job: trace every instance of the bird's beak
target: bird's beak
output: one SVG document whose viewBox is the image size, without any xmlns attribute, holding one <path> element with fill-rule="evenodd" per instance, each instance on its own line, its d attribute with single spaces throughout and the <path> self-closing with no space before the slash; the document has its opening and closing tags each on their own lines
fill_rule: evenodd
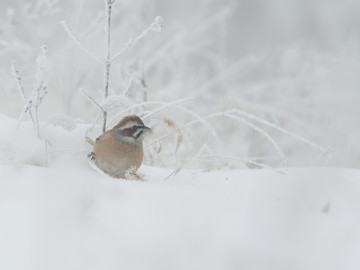
<svg viewBox="0 0 360 270">
<path fill-rule="evenodd" d="M 152 129 L 146 126 L 142 126 L 144 127 L 142 128 L 144 135 L 145 133 L 149 133 L 153 130 Z"/>
</svg>

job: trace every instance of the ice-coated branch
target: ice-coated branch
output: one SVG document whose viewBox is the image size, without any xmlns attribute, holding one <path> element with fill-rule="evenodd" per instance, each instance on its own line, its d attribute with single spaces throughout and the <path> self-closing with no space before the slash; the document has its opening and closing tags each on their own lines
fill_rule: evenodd
<svg viewBox="0 0 360 270">
<path fill-rule="evenodd" d="M 81 88 L 80 87 L 79 92 L 82 94 L 92 103 L 96 106 L 103 112 L 104 112 L 104 110 L 102 106 L 97 102 L 89 95 Z"/>
<path fill-rule="evenodd" d="M 112 57 L 110 61 L 112 62 L 114 61 L 118 58 L 132 46 L 134 46 L 136 45 L 149 34 L 149 32 L 153 31 L 154 32 L 160 32 L 162 29 L 162 21 L 163 21 L 162 17 L 158 16 L 157 16 L 148 28 L 147 28 L 136 37 L 129 40 L 116 54 Z"/>
<path fill-rule="evenodd" d="M 97 61 L 101 63 L 103 63 L 103 61 L 88 50 L 75 35 L 71 29 L 68 26 L 65 20 L 60 22 L 61 24 L 64 28 L 66 32 L 69 36 L 74 42 L 78 47 L 90 56 Z"/>
</svg>

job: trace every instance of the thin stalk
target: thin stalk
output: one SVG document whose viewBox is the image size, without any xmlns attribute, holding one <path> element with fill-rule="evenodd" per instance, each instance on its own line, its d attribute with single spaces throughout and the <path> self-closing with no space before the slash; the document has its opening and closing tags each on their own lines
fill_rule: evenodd
<svg viewBox="0 0 360 270">
<path fill-rule="evenodd" d="M 104 64 L 104 96 L 105 100 L 108 96 L 109 92 L 109 80 L 110 76 L 111 58 L 110 44 L 111 40 L 111 36 L 110 31 L 111 21 L 112 1 L 106 1 L 105 4 L 106 11 L 105 24 L 105 31 L 106 51 L 106 58 Z M 103 111 L 103 131 L 104 133 L 106 129 L 107 113 L 106 111 Z"/>
<path fill-rule="evenodd" d="M 41 140 L 40 130 L 39 121 L 38 111 L 38 107 L 36 106 L 34 111 L 35 115 L 35 126 L 37 133 L 39 139 Z"/>
</svg>

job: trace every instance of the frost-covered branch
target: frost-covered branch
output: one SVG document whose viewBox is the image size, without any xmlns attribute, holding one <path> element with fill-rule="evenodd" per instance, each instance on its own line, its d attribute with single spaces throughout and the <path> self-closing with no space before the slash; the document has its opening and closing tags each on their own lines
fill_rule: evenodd
<svg viewBox="0 0 360 270">
<path fill-rule="evenodd" d="M 111 107 L 114 103 L 114 100 L 108 100 L 109 92 L 110 76 L 111 64 L 131 46 L 137 44 L 148 35 L 149 32 L 152 31 L 159 32 L 162 28 L 161 21 L 162 23 L 162 18 L 158 16 L 154 20 L 149 27 L 144 30 L 141 34 L 127 42 L 123 48 L 116 54 L 112 58 L 111 51 L 111 25 L 113 4 L 117 1 L 115 0 L 104 0 L 105 12 L 105 28 L 105 58 L 103 61 L 91 53 L 81 42 L 74 34 L 68 26 L 65 21 L 61 22 L 65 30 L 71 38 L 72 38 L 76 45 L 93 58 L 102 64 L 104 68 L 103 91 L 104 102 L 100 104 L 84 92 L 83 93 L 88 99 L 100 109 L 103 115 L 103 120 L 102 131 L 105 132 L 107 124 L 108 106 L 104 106 L 109 103 Z M 130 88 L 132 82 L 131 80 L 126 90 L 125 88 L 124 95 L 126 96 Z M 98 23 L 96 21 L 91 28 L 90 26 L 90 32 L 96 24 Z M 146 97 L 147 93 L 143 96 Z M 115 102 L 116 104 L 116 97 Z"/>
<path fill-rule="evenodd" d="M 18 88 L 24 104 L 23 110 L 21 112 L 18 122 L 18 127 L 25 114 L 28 113 L 37 132 L 39 139 L 41 139 L 40 130 L 38 111 L 39 107 L 43 101 L 48 92 L 47 91 L 46 79 L 47 61 L 46 57 L 47 49 L 44 44 L 41 48 L 41 53 L 37 59 L 37 68 L 36 85 L 34 89 L 30 98 L 28 100 L 26 97 L 24 88 L 22 84 L 21 75 L 19 71 L 16 67 L 14 63 L 12 65 L 12 69 L 18 83 Z"/>
<path fill-rule="evenodd" d="M 147 28 L 136 37 L 129 40 L 116 54 L 112 57 L 110 61 L 112 62 L 114 61 L 118 58 L 132 46 L 134 46 L 136 45 L 142 40 L 152 31 L 156 32 L 160 32 L 162 29 L 162 21 L 163 21 L 162 17 L 158 16 L 157 16 L 148 28 Z"/>
<path fill-rule="evenodd" d="M 110 49 L 111 39 L 111 18 L 112 6 L 115 1 L 116 0 L 105 0 L 105 42 L 106 58 L 104 62 L 104 98 L 105 100 L 108 96 L 110 75 L 111 59 L 110 61 L 111 53 Z M 103 127 L 102 129 L 104 133 L 106 129 L 107 115 L 107 111 L 103 111 Z"/>
<path fill-rule="evenodd" d="M 19 92 L 25 107 L 24 107 L 22 116 L 21 117 L 22 119 L 23 115 L 23 114 L 28 113 L 30 118 L 33 123 L 35 125 L 34 118 L 30 109 L 29 110 L 29 106 L 31 107 L 31 103 L 29 104 L 29 102 L 26 97 L 24 89 L 22 82 L 22 77 L 20 73 L 20 72 L 15 65 L 15 62 L 13 62 L 11 67 L 14 75 L 15 76 L 17 81 L 18 87 Z"/>
<path fill-rule="evenodd" d="M 61 24 L 64 28 L 66 32 L 69 36 L 74 42 L 77 46 L 91 57 L 97 61 L 101 63 L 103 63 L 103 61 L 88 50 L 75 35 L 71 29 L 68 26 L 65 20 L 60 22 Z"/>
<path fill-rule="evenodd" d="M 33 123 L 35 129 L 36 129 L 39 139 L 41 139 L 40 130 L 39 118 L 38 113 L 38 109 L 41 104 L 47 93 L 47 86 L 42 83 L 41 83 L 39 87 L 35 88 L 32 94 L 30 99 L 26 102 L 18 120 L 18 124 L 17 127 L 19 126 L 25 114 L 28 113 L 32 115 Z"/>
<path fill-rule="evenodd" d="M 97 102 L 89 95 L 81 88 L 80 87 L 79 92 L 82 94 L 92 103 L 96 106 L 103 112 L 104 112 L 104 110 L 102 106 Z"/>
</svg>

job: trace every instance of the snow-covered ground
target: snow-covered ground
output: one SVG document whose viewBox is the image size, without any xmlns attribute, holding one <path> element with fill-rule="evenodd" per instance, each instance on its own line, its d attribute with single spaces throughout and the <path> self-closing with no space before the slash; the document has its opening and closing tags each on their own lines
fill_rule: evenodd
<svg viewBox="0 0 360 270">
<path fill-rule="evenodd" d="M 1 121 L 7 128 L 0 131 L 1 153 L 0 176 L 0 269 L 147 269 L 277 269 L 360 269 L 360 171 L 353 169 L 309 168 L 293 168 L 253 170 L 224 170 L 218 171 L 182 170 L 176 175 L 168 177 L 174 170 L 144 166 L 140 170 L 146 181 L 117 180 L 103 176 L 89 167 L 83 147 L 86 125 L 79 124 L 72 132 L 50 124 L 42 130 L 44 135 L 51 143 L 48 149 L 48 167 L 21 164 L 41 164 L 43 145 L 30 137 L 32 128 L 30 122 L 25 122 L 15 131 L 16 121 L 1 114 Z M 24 161 L 18 157 L 28 157 Z"/>
<path fill-rule="evenodd" d="M 0 231 L 0 269 L 277 269 L 360 269 L 360 196 L 360 172 L 356 170 L 334 169 L 284 169 L 284 174 L 268 170 L 243 170 L 208 172 L 182 170 L 174 177 L 164 180 L 170 171 L 163 169 L 145 167 L 140 170 L 146 177 L 146 182 L 108 179 L 85 167 L 75 168 L 45 168 L 26 166 L 18 170 L 11 166 L 1 164 L 0 196 L 1 200 L 0 209 L 1 220 Z"/>
</svg>

